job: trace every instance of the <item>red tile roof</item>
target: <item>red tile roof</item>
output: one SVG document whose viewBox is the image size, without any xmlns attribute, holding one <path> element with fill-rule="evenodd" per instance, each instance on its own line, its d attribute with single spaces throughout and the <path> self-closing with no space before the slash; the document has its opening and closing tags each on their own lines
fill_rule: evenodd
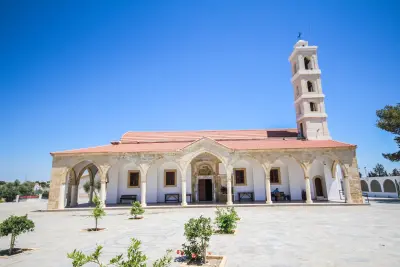
<svg viewBox="0 0 400 267">
<path fill-rule="evenodd" d="M 165 132 L 128 132 L 124 134 L 121 138 L 121 143 L 162 142 L 170 142 L 193 141 L 206 137 L 217 141 L 224 140 L 241 140 L 264 139 L 274 137 L 297 137 L 297 129 L 265 129 L 263 130 L 220 130 L 198 131 L 187 131 Z"/>
<path fill-rule="evenodd" d="M 271 130 L 234 130 L 212 131 L 193 131 L 171 132 L 128 132 L 123 135 L 119 144 L 114 145 L 113 144 L 95 147 L 64 151 L 51 153 L 52 155 L 65 154 L 105 153 L 149 152 L 174 152 L 184 148 L 197 140 L 204 138 L 209 138 L 226 147 L 233 150 L 255 150 L 278 149 L 290 149 L 323 148 L 354 147 L 356 146 L 339 142 L 331 140 L 322 140 L 304 141 L 296 139 L 297 133 L 297 129 L 277 129 Z"/>
</svg>

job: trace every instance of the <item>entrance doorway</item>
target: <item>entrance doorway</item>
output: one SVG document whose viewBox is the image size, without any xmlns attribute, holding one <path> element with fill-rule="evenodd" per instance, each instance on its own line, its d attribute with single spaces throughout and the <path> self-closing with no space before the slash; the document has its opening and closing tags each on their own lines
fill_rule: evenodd
<svg viewBox="0 0 400 267">
<path fill-rule="evenodd" d="M 212 201 L 213 199 L 212 194 L 212 180 L 210 179 L 199 179 L 198 188 L 199 201 Z"/>
<path fill-rule="evenodd" d="M 315 188 L 316 196 L 319 197 L 324 197 L 322 182 L 321 178 L 318 177 L 314 179 L 315 184 Z"/>
</svg>

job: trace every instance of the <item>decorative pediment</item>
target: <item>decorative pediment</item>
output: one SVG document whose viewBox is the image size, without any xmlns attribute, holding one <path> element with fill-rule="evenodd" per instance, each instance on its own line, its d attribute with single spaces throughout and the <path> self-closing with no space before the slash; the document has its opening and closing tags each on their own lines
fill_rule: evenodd
<svg viewBox="0 0 400 267">
<path fill-rule="evenodd" d="M 231 149 L 210 138 L 206 137 L 204 137 L 200 139 L 193 142 L 180 150 L 187 153 L 190 152 L 194 152 L 202 149 L 204 150 L 211 151 L 215 151 L 213 150 L 220 152 L 221 150 L 224 151 L 231 151 Z"/>
</svg>

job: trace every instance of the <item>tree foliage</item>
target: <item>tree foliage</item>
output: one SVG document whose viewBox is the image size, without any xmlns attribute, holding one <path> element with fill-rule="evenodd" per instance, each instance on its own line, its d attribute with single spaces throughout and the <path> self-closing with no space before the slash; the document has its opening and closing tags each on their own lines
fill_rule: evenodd
<svg viewBox="0 0 400 267">
<path fill-rule="evenodd" d="M 220 232 L 225 233 L 233 233 L 236 228 L 237 224 L 237 222 L 239 219 L 237 213 L 233 207 L 232 208 L 226 207 L 228 208 L 218 208 L 217 206 L 215 222 Z"/>
<path fill-rule="evenodd" d="M 93 199 L 93 203 L 95 204 L 95 208 L 92 211 L 91 217 L 92 215 L 95 219 L 95 231 L 99 230 L 98 229 L 98 219 L 100 219 L 107 214 L 105 212 L 104 210 L 101 202 L 97 195 L 95 195 Z"/>
<path fill-rule="evenodd" d="M 374 170 L 368 173 L 368 177 L 383 177 L 388 176 L 388 174 L 383 165 L 379 163 L 372 169 Z"/>
<path fill-rule="evenodd" d="M 184 234 L 187 240 L 187 243 L 183 244 L 183 249 L 185 256 L 192 260 L 190 261 L 199 261 L 205 263 L 207 252 L 207 247 L 208 249 L 210 239 L 213 233 L 211 223 L 211 219 L 201 216 L 198 218 L 192 218 L 185 224 L 184 229 Z"/>
<path fill-rule="evenodd" d="M 102 263 L 100 260 L 100 255 L 101 257 L 103 246 L 98 245 L 95 250 L 92 254 L 86 255 L 83 252 L 75 250 L 71 253 L 67 254 L 68 258 L 73 259 L 72 263 L 73 267 L 80 267 L 88 263 L 91 263 L 101 267 L 110 266 L 110 265 L 120 267 L 147 267 L 146 263 L 147 257 L 140 249 L 141 242 L 135 238 L 131 238 L 131 243 L 128 249 L 126 257 L 122 254 L 112 258 L 108 264 Z M 171 265 L 172 259 L 170 255 L 171 251 L 169 249 L 166 255 L 159 259 L 154 262 L 153 267 L 167 267 Z"/>
<path fill-rule="evenodd" d="M 9 250 L 9 256 L 10 254 L 11 256 L 15 246 L 16 237 L 23 233 L 33 231 L 35 226 L 32 220 L 28 219 L 27 215 L 23 216 L 16 216 L 12 215 L 0 224 L 0 236 L 6 236 L 11 235 L 11 238 Z"/>
<path fill-rule="evenodd" d="M 397 144 L 399 151 L 392 153 L 383 153 L 383 156 L 391 161 L 396 162 L 400 161 L 400 102 L 396 105 L 387 105 L 382 109 L 375 111 L 378 118 L 376 125 L 381 129 L 391 133 L 395 135 L 394 139 Z"/>
<path fill-rule="evenodd" d="M 0 185 L 0 198 L 4 198 L 7 202 L 11 202 L 15 199 L 17 195 L 25 196 L 26 195 L 33 195 L 35 191 L 33 191 L 35 183 L 33 182 L 27 181 L 23 183 L 22 183 L 18 180 L 13 181 L 15 182 L 10 182 Z"/>
<path fill-rule="evenodd" d="M 131 211 L 130 209 L 130 214 L 134 216 L 134 218 L 137 218 L 137 216 L 143 214 L 145 211 L 142 207 L 140 203 L 141 202 L 135 201 L 132 204 Z"/>
<path fill-rule="evenodd" d="M 400 176 L 400 171 L 398 169 L 394 168 L 391 174 L 391 176 Z"/>
</svg>

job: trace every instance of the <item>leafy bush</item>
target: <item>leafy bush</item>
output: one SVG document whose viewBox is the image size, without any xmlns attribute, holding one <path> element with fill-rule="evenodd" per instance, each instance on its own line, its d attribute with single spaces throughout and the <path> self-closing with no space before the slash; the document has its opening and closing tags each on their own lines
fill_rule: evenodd
<svg viewBox="0 0 400 267">
<path fill-rule="evenodd" d="M 237 224 L 237 221 L 240 219 L 237 214 L 237 213 L 232 206 L 232 208 L 218 208 L 217 206 L 216 214 L 215 223 L 217 226 L 219 231 L 223 233 L 233 233 L 236 228 Z"/>
<path fill-rule="evenodd" d="M 137 217 L 137 215 L 140 215 L 144 213 L 145 211 L 142 207 L 140 203 L 141 202 L 136 201 L 132 203 L 132 206 L 130 212 L 131 215 L 134 215 L 135 220 Z"/>
<path fill-rule="evenodd" d="M 95 219 L 95 231 L 99 230 L 98 229 L 98 219 L 100 219 L 104 216 L 106 215 L 106 214 L 102 206 L 102 204 L 100 200 L 96 194 L 93 199 L 93 203 L 95 204 L 95 207 L 92 211 L 92 215 Z"/>
<path fill-rule="evenodd" d="M 0 185 L 0 198 L 4 198 L 7 202 L 11 202 L 14 201 L 17 195 L 25 196 L 26 195 L 33 195 L 34 193 L 33 189 L 35 184 L 35 183 L 28 181 L 25 182 L 21 184 L 22 183 L 18 180 L 13 181 L 15 182 L 10 182 Z"/>
<path fill-rule="evenodd" d="M 90 181 L 88 181 L 83 184 L 83 188 L 85 192 L 85 193 L 89 194 L 90 192 Z"/>
<path fill-rule="evenodd" d="M 101 267 L 105 266 L 110 265 L 121 267 L 147 267 L 146 263 L 147 257 L 140 249 L 141 242 L 133 237 L 131 240 L 131 244 L 128 248 L 126 259 L 123 254 L 118 255 L 110 260 L 109 264 L 104 264 L 100 262 L 100 257 L 102 252 L 103 246 L 98 245 L 93 253 L 89 255 L 85 255 L 83 252 L 75 250 L 71 253 L 67 254 L 68 258 L 72 259 L 74 261 L 72 263 L 73 267 L 80 267 L 88 263 L 93 263 Z M 162 257 L 154 262 L 153 267 L 167 267 L 171 265 L 172 259 L 170 255 L 171 250 L 167 250 L 167 254 Z"/>
<path fill-rule="evenodd" d="M 211 224 L 211 219 L 201 216 L 198 218 L 192 218 L 185 224 L 184 228 L 185 226 L 184 234 L 187 240 L 187 243 L 183 244 L 183 250 L 186 257 L 190 259 L 191 262 L 198 262 L 205 263 L 207 252 L 207 247 L 209 246 L 209 242 L 213 232 Z"/>
<path fill-rule="evenodd" d="M 15 246 L 16 237 L 21 234 L 27 232 L 33 231 L 35 226 L 32 220 L 27 219 L 27 215 L 23 216 L 14 216 L 12 215 L 0 224 L 0 236 L 7 236 L 11 234 L 11 239 L 9 251 L 9 256 L 10 254 L 11 256 Z"/>
</svg>

